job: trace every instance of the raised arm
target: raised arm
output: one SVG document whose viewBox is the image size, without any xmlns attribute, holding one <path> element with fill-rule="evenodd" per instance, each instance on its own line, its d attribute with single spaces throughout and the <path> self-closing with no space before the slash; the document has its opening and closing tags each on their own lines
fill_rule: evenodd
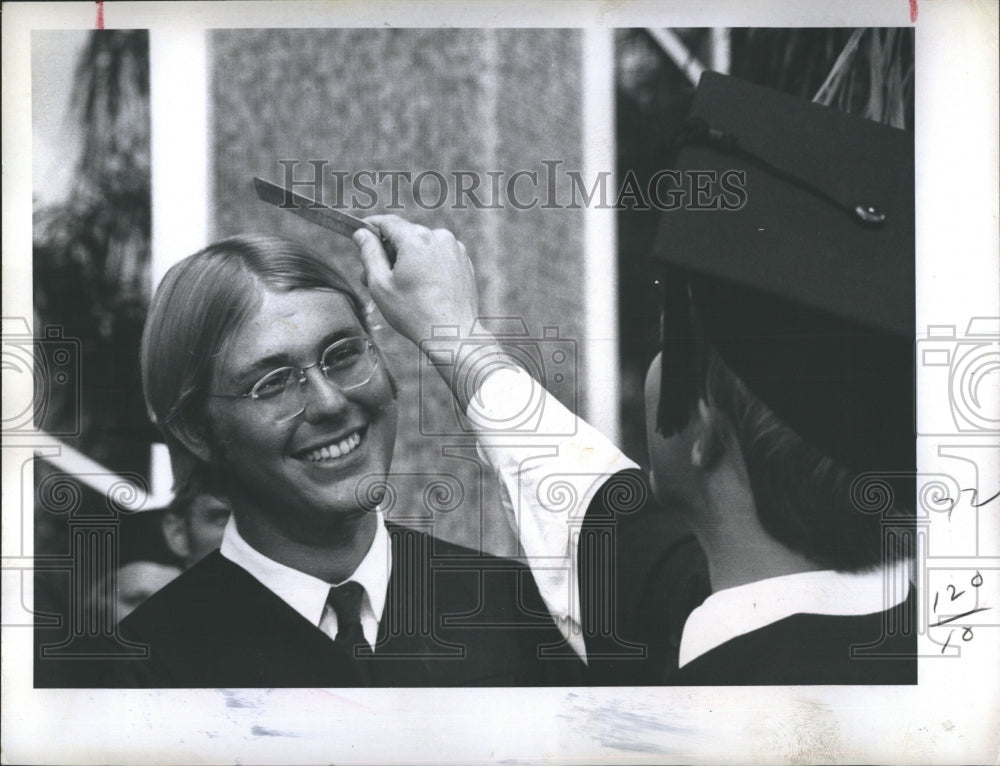
<svg viewBox="0 0 1000 766">
<path fill-rule="evenodd" d="M 397 250 L 397 261 L 392 269 L 379 239 L 364 229 L 355 233 L 354 238 L 360 249 L 368 289 L 382 314 L 392 327 L 416 345 L 432 337 L 434 327 L 449 326 L 470 328 L 479 316 L 479 298 L 474 269 L 465 247 L 451 232 L 443 229 L 431 230 L 393 215 L 368 217 Z M 474 351 L 479 358 L 488 350 L 490 336 L 477 335 L 477 344 L 473 348 L 456 337 L 453 348 L 448 348 L 448 339 L 435 338 L 435 348 L 453 352 L 453 368 L 462 366 L 462 355 Z M 464 411 L 468 408 L 471 393 L 455 383 L 455 378 L 441 369 L 442 376 Z M 509 362 L 500 345 L 496 344 L 494 351 L 501 360 Z"/>
<path fill-rule="evenodd" d="M 578 539 L 588 509 L 614 475 L 630 470 L 631 482 L 645 483 L 634 464 L 601 434 L 564 407 L 525 371 L 508 359 L 499 343 L 494 344 L 498 361 L 474 392 L 466 390 L 449 371 L 462 367 L 461 355 L 472 349 L 480 361 L 489 340 L 478 334 L 475 346 L 455 340 L 448 372 L 438 368 L 476 430 L 480 455 L 496 472 L 503 491 L 504 511 L 523 548 L 543 598 L 571 647 L 583 658 L 587 658 L 582 626 Z M 423 228 L 392 215 L 368 218 L 397 249 L 396 265 L 391 269 L 379 238 L 363 230 L 354 235 L 363 259 L 368 288 L 387 322 L 415 344 L 431 337 L 434 326 L 470 328 L 479 316 L 479 302 L 474 271 L 465 248 L 450 232 Z M 518 416 L 525 401 L 539 401 L 541 416 L 527 431 Z M 435 350 L 439 352 L 448 340 L 435 339 Z"/>
</svg>

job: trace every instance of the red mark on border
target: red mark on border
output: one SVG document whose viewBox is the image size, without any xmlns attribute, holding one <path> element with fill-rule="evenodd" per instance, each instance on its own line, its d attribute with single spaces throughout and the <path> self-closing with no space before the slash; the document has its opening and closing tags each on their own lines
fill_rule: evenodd
<svg viewBox="0 0 1000 766">
<path fill-rule="evenodd" d="M 96 4 L 97 6 L 96 29 L 101 30 L 105 29 L 104 20 L 104 4 L 103 0 L 97 0 Z M 911 0 L 911 6 L 915 1 L 916 0 Z"/>
<path fill-rule="evenodd" d="M 910 17 L 911 23 L 916 23 L 918 14 L 918 0 L 909 0 L 910 13 Z"/>
</svg>

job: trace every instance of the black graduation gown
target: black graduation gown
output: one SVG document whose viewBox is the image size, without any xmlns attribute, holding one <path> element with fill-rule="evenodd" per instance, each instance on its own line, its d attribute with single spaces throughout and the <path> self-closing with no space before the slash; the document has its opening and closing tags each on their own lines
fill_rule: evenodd
<svg viewBox="0 0 1000 766">
<path fill-rule="evenodd" d="M 125 640 L 148 647 L 148 658 L 80 661 L 66 685 L 104 687 L 223 687 L 482 686 L 569 685 L 581 682 L 582 663 L 564 651 L 548 657 L 544 647 L 560 647 L 564 641 L 540 597 L 529 569 L 516 561 L 485 555 L 433 538 L 423 532 L 389 525 L 394 559 L 376 651 L 372 657 L 351 658 L 326 635 L 239 566 L 215 552 L 154 595 L 121 622 L 119 633 Z"/>
<path fill-rule="evenodd" d="M 602 486 L 587 510 L 580 535 L 578 568 L 581 594 L 581 613 L 588 658 L 587 681 L 588 685 L 663 685 L 676 668 L 683 626 L 690 612 L 710 594 L 707 563 L 699 543 L 681 518 L 660 508 L 654 499 L 645 474 L 635 469 L 614 475 Z"/>
<path fill-rule="evenodd" d="M 917 682 L 915 595 L 890 611 L 860 616 L 795 615 L 732 640 L 708 652 L 677 670 L 677 657 L 682 630 L 689 613 L 711 593 L 706 564 L 701 547 L 675 516 L 657 511 L 644 475 L 637 471 L 625 471 L 608 480 L 588 508 L 581 536 L 580 573 L 583 621 L 589 659 L 588 684 L 653 685 L 912 684 Z M 622 486 L 632 487 L 646 500 L 641 503 L 622 503 Z M 599 629 L 613 619 L 615 630 Z"/>
<path fill-rule="evenodd" d="M 893 609 L 866 615 L 852 616 L 797 614 L 732 639 L 692 660 L 674 674 L 670 682 L 677 685 L 896 685 L 917 683 L 917 633 L 915 627 L 916 600 L 912 590 L 907 600 Z"/>
</svg>

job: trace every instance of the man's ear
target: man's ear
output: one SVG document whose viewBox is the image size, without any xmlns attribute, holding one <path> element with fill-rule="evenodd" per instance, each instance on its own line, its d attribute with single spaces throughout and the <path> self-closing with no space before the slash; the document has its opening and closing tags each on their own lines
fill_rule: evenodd
<svg viewBox="0 0 1000 766">
<path fill-rule="evenodd" d="M 184 518 L 178 514 L 168 511 L 162 517 L 161 525 L 165 541 L 170 551 L 180 558 L 186 560 L 190 554 L 190 543 Z"/>
<path fill-rule="evenodd" d="M 729 431 L 727 421 L 718 410 L 701 398 L 698 402 L 697 411 L 693 419 L 693 424 L 695 429 L 691 452 L 691 462 L 694 467 L 705 472 L 710 471 L 717 466 L 722 457 L 726 454 Z"/>
<path fill-rule="evenodd" d="M 178 420 L 173 424 L 172 433 L 190 453 L 203 462 L 210 462 L 211 450 L 207 434 L 207 430 L 203 424 L 195 425 L 186 421 Z"/>
</svg>

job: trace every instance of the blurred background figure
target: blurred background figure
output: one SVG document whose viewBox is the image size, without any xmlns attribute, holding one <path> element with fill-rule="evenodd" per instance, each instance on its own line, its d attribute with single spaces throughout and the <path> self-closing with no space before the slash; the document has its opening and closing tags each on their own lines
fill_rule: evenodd
<svg viewBox="0 0 1000 766">
<path fill-rule="evenodd" d="M 104 598 L 113 604 L 115 622 L 120 621 L 150 596 L 171 581 L 183 571 L 183 560 L 172 552 L 166 542 L 163 530 L 166 513 L 165 509 L 156 509 L 121 516 L 118 533 L 119 562 L 117 572 L 117 582 L 113 582 L 107 573 L 95 582 L 90 592 L 91 602 Z M 109 611 L 112 604 L 108 602 Z"/>
<path fill-rule="evenodd" d="M 228 500 L 206 493 L 177 495 L 168 507 L 121 516 L 118 535 L 119 562 L 116 583 L 112 584 L 107 574 L 100 578 L 90 591 L 91 603 L 102 598 L 113 601 L 115 621 L 119 622 L 144 601 L 210 552 L 219 548 L 230 511 Z"/>
<path fill-rule="evenodd" d="M 135 561 L 120 567 L 118 573 L 118 586 L 116 600 L 116 615 L 118 622 L 129 614 L 140 604 L 179 575 L 182 569 L 170 564 L 153 561 Z"/>
<path fill-rule="evenodd" d="M 230 511 L 229 501 L 207 493 L 177 495 L 168 507 L 122 517 L 119 535 L 119 564 L 116 590 L 112 595 L 101 583 L 96 590 L 115 600 L 115 619 L 119 622 L 144 601 L 210 552 L 219 548 Z"/>
<path fill-rule="evenodd" d="M 163 514 L 161 525 L 165 543 L 172 553 L 182 561 L 185 570 L 196 563 L 209 553 L 219 548 L 225 527 L 231 512 L 229 503 L 226 499 L 207 493 L 182 494 L 175 497 Z"/>
<path fill-rule="evenodd" d="M 35 679 L 38 686 L 57 687 L 70 684 L 77 657 L 90 652 L 95 636 L 117 636 L 117 624 L 137 607 L 212 550 L 218 548 L 230 511 L 228 501 L 208 494 L 197 493 L 174 498 L 168 506 L 145 511 L 123 512 L 110 510 L 100 491 L 42 459 L 36 461 L 35 474 L 39 485 L 35 505 L 35 531 L 45 560 L 63 565 L 39 568 L 34 574 L 37 628 L 35 634 Z M 87 541 L 85 561 L 73 559 L 70 569 L 67 552 L 75 551 L 81 537 Z M 115 638 L 119 650 L 126 652 L 134 648 Z"/>
</svg>

